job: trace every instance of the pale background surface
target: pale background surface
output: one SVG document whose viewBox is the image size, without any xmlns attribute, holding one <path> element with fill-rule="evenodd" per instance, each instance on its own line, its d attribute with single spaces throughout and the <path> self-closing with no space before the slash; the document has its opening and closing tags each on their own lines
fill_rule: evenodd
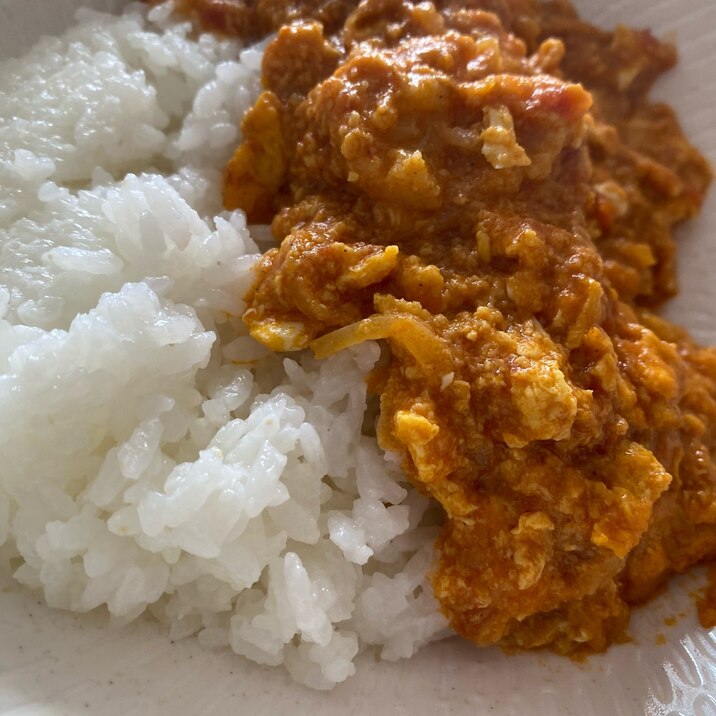
<svg viewBox="0 0 716 716">
<path fill-rule="evenodd" d="M 477 649 L 456 639 L 432 645 L 408 662 L 387 663 L 364 659 L 356 676 L 326 695 L 295 685 L 283 671 L 259 667 L 226 651 L 206 652 L 192 639 L 172 645 L 155 624 L 140 622 L 118 631 L 107 627 L 103 615 L 75 615 L 51 611 L 0 574 L 0 716 L 37 716 L 84 713 L 129 716 L 249 713 L 253 715 L 294 713 L 309 716 L 478 714 L 482 716 L 611 716 L 647 714 L 651 716 L 716 716 L 716 633 L 706 634 L 697 627 L 689 594 L 701 583 L 697 575 L 686 576 L 673 585 L 668 594 L 635 614 L 631 623 L 635 643 L 613 648 L 608 655 L 591 658 L 585 666 L 549 654 L 531 653 L 507 657 L 496 649 Z M 678 42 L 681 66 L 660 84 L 657 93 L 676 105 L 687 133 L 716 166 L 716 0 L 573 0 L 587 18 L 610 27 L 620 21 L 649 28 Z M 668 309 L 669 316 L 688 326 L 701 342 L 716 343 L 716 192 L 712 191 L 703 216 L 683 230 L 680 258 L 682 293 Z M 84 4 L 104 9 L 123 4 L 122 0 L 0 0 L 0 57 L 19 54 L 42 33 L 58 32 L 71 22 L 74 7 Z M 669 628 L 663 621 L 683 611 L 688 615 Z M 666 645 L 656 643 L 659 633 L 665 637 Z"/>
</svg>

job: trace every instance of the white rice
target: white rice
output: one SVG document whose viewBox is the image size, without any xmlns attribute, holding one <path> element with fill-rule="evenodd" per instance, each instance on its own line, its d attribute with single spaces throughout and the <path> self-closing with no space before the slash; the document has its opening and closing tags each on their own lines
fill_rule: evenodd
<svg viewBox="0 0 716 716">
<path fill-rule="evenodd" d="M 115 621 L 126 622 L 147 612 L 166 623 L 172 639 L 196 634 L 205 646 L 225 646 L 261 664 L 285 665 L 297 682 L 327 689 L 354 673 L 357 653 L 375 647 L 384 659 L 408 657 L 424 644 L 448 633 L 425 578 L 437 529 L 423 516 L 429 503 L 405 484 L 397 463 L 362 432 L 367 405 L 365 378 L 381 354 L 377 344 L 365 344 L 319 364 L 309 354 L 285 358 L 268 354 L 244 332 L 239 316 L 258 250 L 254 239 L 266 234 L 265 228 L 247 229 L 243 213 L 220 211 L 221 168 L 237 142 L 240 118 L 258 92 L 261 50 L 205 35 L 193 38 L 188 24 L 174 20 L 169 3 L 150 10 L 132 4 L 121 18 L 82 10 L 76 26 L 62 37 L 43 40 L 22 59 L 0 63 L 0 569 L 12 569 L 19 583 L 41 591 L 50 606 L 82 612 L 104 606 Z"/>
</svg>

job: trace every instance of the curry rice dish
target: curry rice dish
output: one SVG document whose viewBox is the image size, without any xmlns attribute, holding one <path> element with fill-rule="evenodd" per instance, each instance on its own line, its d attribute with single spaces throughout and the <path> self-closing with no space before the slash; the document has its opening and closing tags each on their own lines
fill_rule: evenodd
<svg viewBox="0 0 716 716">
<path fill-rule="evenodd" d="M 648 100 L 652 82 L 675 62 L 675 50 L 642 30 L 604 32 L 581 22 L 567 2 L 339 0 L 178 0 L 156 4 L 128 3 L 120 17 L 82 9 L 74 26 L 0 65 L 0 573 L 41 594 L 50 607 L 85 612 L 101 609 L 123 625 L 148 612 L 177 640 L 194 634 L 204 647 L 223 647 L 262 665 L 284 666 L 299 683 L 326 690 L 354 675 L 361 652 L 396 661 L 455 631 L 476 643 L 515 648 L 546 647 L 578 657 L 627 638 L 629 609 L 655 595 L 674 573 L 716 558 L 716 354 L 655 313 L 675 291 L 673 229 L 698 212 L 711 178 L 709 166 L 683 136 L 671 108 Z M 698 606 L 703 626 L 716 625 L 716 578 Z"/>
<path fill-rule="evenodd" d="M 477 643 L 527 648 L 548 646 L 563 654 L 599 650 L 625 638 L 630 608 L 652 597 L 672 574 L 716 555 L 716 350 L 697 346 L 684 331 L 653 312 L 675 292 L 673 227 L 698 212 L 712 175 L 706 162 L 683 136 L 672 109 L 647 97 L 653 81 L 676 62 L 675 50 L 646 31 L 602 31 L 581 21 L 567 1 L 499 0 L 423 3 L 395 0 L 305 2 L 185 0 L 182 8 L 210 30 L 253 37 L 276 31 L 263 59 L 263 92 L 243 121 L 243 139 L 225 170 L 224 206 L 244 209 L 253 222 L 271 221 L 277 246 L 262 257 L 243 318 L 253 337 L 276 352 L 311 348 L 320 359 L 367 340 L 386 339 L 391 360 L 371 374 L 370 389 L 380 395 L 379 443 L 399 455 L 412 484 L 441 504 L 445 517 L 431 581 L 441 609 L 457 632 Z"/>
</svg>

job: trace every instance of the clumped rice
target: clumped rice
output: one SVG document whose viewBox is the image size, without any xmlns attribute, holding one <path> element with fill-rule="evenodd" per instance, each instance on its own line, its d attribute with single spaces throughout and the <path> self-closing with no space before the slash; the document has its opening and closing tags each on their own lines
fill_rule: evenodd
<svg viewBox="0 0 716 716">
<path fill-rule="evenodd" d="M 272 356 L 246 334 L 239 319 L 254 264 L 268 234 L 266 227 L 247 227 L 242 212 L 223 212 L 220 203 L 221 169 L 239 139 L 239 120 L 258 92 L 262 48 L 195 34 L 164 5 L 151 9 L 131 4 L 121 17 L 81 10 L 76 25 L 61 38 L 44 39 L 23 58 L 0 63 L 0 569 L 11 570 L 19 583 L 41 591 L 49 606 L 81 612 L 105 608 L 115 621 L 126 622 L 148 613 L 165 623 L 171 639 L 195 635 L 208 647 L 226 647 L 261 664 L 284 665 L 297 681 L 324 690 L 352 675 L 359 652 L 373 648 L 385 659 L 407 658 L 423 645 L 448 633 L 426 581 L 436 529 L 427 501 L 407 485 L 393 456 L 382 453 L 371 433 L 365 378 L 380 357 L 380 346 L 371 342 L 320 363 L 308 355 Z"/>
</svg>

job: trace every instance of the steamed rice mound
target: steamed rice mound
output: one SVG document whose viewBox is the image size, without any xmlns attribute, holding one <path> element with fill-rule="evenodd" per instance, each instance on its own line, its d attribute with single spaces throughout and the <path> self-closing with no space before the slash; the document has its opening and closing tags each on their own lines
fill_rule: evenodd
<svg viewBox="0 0 716 716">
<path fill-rule="evenodd" d="M 241 48 L 233 41 L 192 35 L 190 26 L 172 19 L 169 4 L 152 9 L 131 5 L 122 18 L 82 11 L 77 25 L 61 38 L 45 39 L 25 57 L 0 64 L 0 224 L 0 564 L 26 586 L 41 591 L 50 606 L 82 612 L 104 607 L 115 621 L 126 622 L 148 613 L 166 623 L 172 639 L 196 634 L 206 646 L 225 646 L 261 664 L 284 665 L 298 682 L 326 689 L 354 674 L 356 655 L 373 644 L 385 659 L 408 657 L 424 644 L 448 633 L 425 579 L 436 531 L 426 500 L 405 484 L 395 459 L 379 450 L 367 419 L 366 377 L 380 357 L 379 345 L 370 342 L 321 363 L 304 354 L 293 360 L 271 355 L 246 335 L 238 319 L 266 227 L 247 227 L 242 212 L 220 212 L 220 170 L 238 139 L 238 122 L 259 91 L 260 46 Z"/>
</svg>

